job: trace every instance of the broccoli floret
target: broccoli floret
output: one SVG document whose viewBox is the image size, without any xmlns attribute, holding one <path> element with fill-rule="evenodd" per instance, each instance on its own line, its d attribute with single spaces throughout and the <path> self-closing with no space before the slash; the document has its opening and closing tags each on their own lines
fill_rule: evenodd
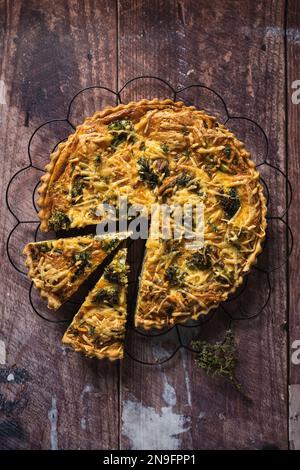
<svg viewBox="0 0 300 470">
<path fill-rule="evenodd" d="M 49 221 L 49 229 L 52 230 L 57 231 L 62 229 L 67 230 L 70 226 L 71 222 L 68 216 L 62 212 L 60 211 L 55 211 Z"/>
<path fill-rule="evenodd" d="M 114 266 L 110 265 L 105 268 L 104 272 L 104 276 L 109 282 L 117 284 L 122 285 L 126 284 L 126 270 L 125 266 L 119 263 L 118 266 Z"/>
<path fill-rule="evenodd" d="M 101 246 L 104 251 L 108 253 L 112 252 L 118 245 L 120 241 L 118 238 L 113 238 L 109 239 L 110 238 L 101 240 Z"/>
<path fill-rule="evenodd" d="M 48 252 L 52 249 L 52 245 L 51 243 L 43 242 L 38 245 L 39 251 L 44 253 Z"/>
<path fill-rule="evenodd" d="M 108 287 L 106 288 L 101 289 L 95 294 L 94 298 L 94 302 L 99 304 L 103 303 L 111 306 L 116 305 L 119 303 L 119 289 L 117 288 Z"/>
<path fill-rule="evenodd" d="M 207 269 L 212 266 L 211 265 L 211 260 L 208 249 L 203 249 L 193 253 L 187 261 L 187 265 L 190 269 L 195 270 L 203 270 Z"/>
<path fill-rule="evenodd" d="M 162 149 L 165 154 L 169 153 L 170 149 L 168 145 L 166 143 L 162 143 L 161 146 Z"/>
<path fill-rule="evenodd" d="M 82 176 L 78 175 L 74 178 L 71 191 L 71 195 L 72 197 L 76 197 L 82 194 L 83 193 L 84 183 Z"/>
<path fill-rule="evenodd" d="M 167 281 L 168 281 L 170 285 L 176 287 L 180 286 L 184 283 L 185 273 L 181 271 L 180 271 L 179 267 L 175 266 L 169 266 L 169 267 L 166 271 L 165 277 Z"/>
<path fill-rule="evenodd" d="M 149 185 L 149 187 L 153 189 L 157 186 L 159 182 L 159 178 L 157 174 L 151 169 L 150 164 L 148 159 L 144 157 L 143 157 L 138 160 L 139 169 L 138 172 L 141 180 L 145 182 Z"/>
<path fill-rule="evenodd" d="M 240 207 L 240 198 L 239 198 L 237 189 L 234 187 L 230 188 L 225 192 L 223 189 L 223 193 L 220 197 L 220 202 L 223 209 L 227 217 L 230 219 L 234 216 Z"/>
<path fill-rule="evenodd" d="M 86 268 L 90 266 L 90 262 L 89 260 L 90 256 L 89 252 L 84 252 L 74 253 L 73 258 L 74 263 L 76 263 L 76 269 L 74 273 L 73 272 L 72 280 L 74 280 L 84 272 Z"/>
<path fill-rule="evenodd" d="M 134 129 L 133 123 L 129 120 L 124 119 L 122 120 L 117 120 L 113 122 L 111 122 L 108 126 L 108 128 L 113 137 L 111 144 L 112 147 L 115 148 L 120 144 L 126 141 L 128 137 L 129 134 L 131 134 L 130 138 L 132 141 L 133 137 L 133 133 Z"/>
<path fill-rule="evenodd" d="M 188 174 L 187 173 L 183 173 L 177 177 L 176 181 L 176 185 L 179 187 L 185 187 L 189 185 L 193 178 Z"/>
</svg>

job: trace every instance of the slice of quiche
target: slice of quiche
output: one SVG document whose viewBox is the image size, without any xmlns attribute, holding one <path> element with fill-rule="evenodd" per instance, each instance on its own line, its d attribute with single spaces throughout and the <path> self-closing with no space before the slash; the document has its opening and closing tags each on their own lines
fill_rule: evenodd
<svg viewBox="0 0 300 470">
<path fill-rule="evenodd" d="M 112 234 L 105 236 L 81 236 L 31 243 L 26 245 L 23 252 L 26 256 L 25 264 L 29 268 L 28 275 L 33 282 L 35 286 L 40 292 L 41 297 L 48 300 L 48 307 L 56 310 L 76 292 L 79 287 L 104 260 L 120 243 L 128 234 L 123 232 L 118 234 Z"/>
<path fill-rule="evenodd" d="M 93 289 L 88 295 L 63 337 L 63 343 L 88 356 L 102 358 L 106 357 L 111 360 L 122 359 L 124 352 L 124 343 L 127 308 L 126 293 L 127 295 L 127 274 L 129 269 L 126 260 L 127 250 L 123 249 L 118 252 L 113 260 L 105 269 L 103 274 Z"/>
</svg>

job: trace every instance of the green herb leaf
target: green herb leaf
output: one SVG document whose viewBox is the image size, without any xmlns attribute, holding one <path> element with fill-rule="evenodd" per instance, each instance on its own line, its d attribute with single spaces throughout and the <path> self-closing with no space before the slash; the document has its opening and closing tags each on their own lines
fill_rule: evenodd
<svg viewBox="0 0 300 470">
<path fill-rule="evenodd" d="M 115 149 L 119 146 L 119 145 L 127 140 L 127 135 L 125 134 L 121 134 L 114 136 L 111 142 L 111 147 Z"/>
<path fill-rule="evenodd" d="M 204 162 L 205 168 L 209 173 L 209 170 L 213 170 L 217 168 L 218 163 L 214 155 L 208 154 L 204 157 Z"/>
<path fill-rule="evenodd" d="M 89 257 L 89 253 L 87 251 L 83 251 L 83 252 L 74 253 L 74 261 L 76 262 L 80 261 L 82 263 L 86 263 L 88 261 Z"/>
</svg>

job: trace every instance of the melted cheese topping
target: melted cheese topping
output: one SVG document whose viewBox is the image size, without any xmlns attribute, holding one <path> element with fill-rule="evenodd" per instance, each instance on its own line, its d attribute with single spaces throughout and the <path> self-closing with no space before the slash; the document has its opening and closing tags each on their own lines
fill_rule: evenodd
<svg viewBox="0 0 300 470">
<path fill-rule="evenodd" d="M 127 303 L 126 305 L 127 282 L 127 276 L 128 268 L 126 264 L 126 248 L 118 252 L 114 259 L 108 266 L 94 288 L 88 295 L 64 336 L 63 342 L 88 356 L 95 356 L 99 358 L 107 357 L 112 360 L 122 358 L 124 351 L 124 344 Z"/>
</svg>

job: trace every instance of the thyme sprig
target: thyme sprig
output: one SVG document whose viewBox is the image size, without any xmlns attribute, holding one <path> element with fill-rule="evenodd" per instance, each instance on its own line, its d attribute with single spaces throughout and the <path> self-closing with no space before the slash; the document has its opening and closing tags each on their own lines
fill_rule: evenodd
<svg viewBox="0 0 300 470">
<path fill-rule="evenodd" d="M 206 374 L 212 377 L 222 377 L 228 381 L 239 391 L 241 391 L 241 385 L 235 375 L 235 370 L 238 362 L 237 351 L 232 330 L 230 329 L 226 331 L 224 339 L 222 342 L 218 342 L 214 344 L 201 340 L 192 341 L 191 345 L 197 354 L 195 361 L 198 366 L 206 372 Z"/>
</svg>

